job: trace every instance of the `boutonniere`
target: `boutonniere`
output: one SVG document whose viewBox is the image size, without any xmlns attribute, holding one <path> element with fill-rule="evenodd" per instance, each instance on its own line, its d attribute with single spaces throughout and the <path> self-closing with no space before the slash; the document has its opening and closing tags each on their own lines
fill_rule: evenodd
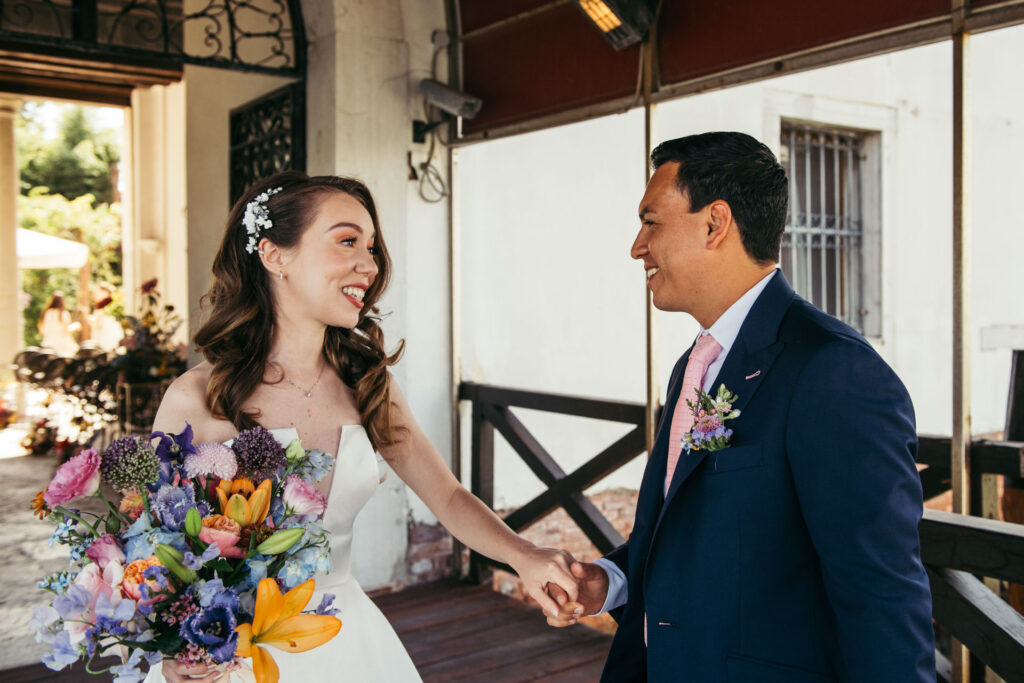
<svg viewBox="0 0 1024 683">
<path fill-rule="evenodd" d="M 683 447 L 687 452 L 704 449 L 711 452 L 728 448 L 733 431 L 725 426 L 725 421 L 740 417 L 740 411 L 732 409 L 733 404 L 738 400 L 738 396 L 730 392 L 723 383 L 719 388 L 716 396 L 712 398 L 709 394 L 697 389 L 697 401 L 686 400 L 686 402 L 693 416 L 693 424 L 689 432 L 683 435 Z"/>
</svg>

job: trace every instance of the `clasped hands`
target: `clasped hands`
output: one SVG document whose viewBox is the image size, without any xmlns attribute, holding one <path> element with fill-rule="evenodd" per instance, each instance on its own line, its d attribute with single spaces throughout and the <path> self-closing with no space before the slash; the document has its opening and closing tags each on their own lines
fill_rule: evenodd
<svg viewBox="0 0 1024 683">
<path fill-rule="evenodd" d="M 600 611 L 606 601 L 609 585 L 607 573 L 598 564 L 578 562 L 566 551 L 535 547 L 531 549 L 520 567 L 513 566 L 523 581 L 526 591 L 543 609 L 549 626 L 562 627 L 576 624 L 581 616 L 594 614 Z"/>
</svg>

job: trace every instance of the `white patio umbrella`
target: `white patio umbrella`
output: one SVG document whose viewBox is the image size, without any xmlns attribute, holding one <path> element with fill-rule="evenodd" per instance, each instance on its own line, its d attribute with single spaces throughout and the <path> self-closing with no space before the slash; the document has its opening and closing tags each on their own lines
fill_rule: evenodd
<svg viewBox="0 0 1024 683">
<path fill-rule="evenodd" d="M 17 255 L 18 267 L 22 269 L 43 268 L 68 268 L 77 269 L 86 264 L 89 258 L 89 247 L 85 244 L 64 239 L 25 229 L 18 228 L 17 233 Z"/>
</svg>

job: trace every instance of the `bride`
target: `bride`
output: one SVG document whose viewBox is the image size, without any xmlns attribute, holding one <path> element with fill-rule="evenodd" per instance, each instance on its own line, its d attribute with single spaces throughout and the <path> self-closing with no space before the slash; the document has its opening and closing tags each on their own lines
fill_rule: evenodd
<svg viewBox="0 0 1024 683">
<path fill-rule="evenodd" d="M 327 670 L 347 680 L 403 682 L 421 680 L 409 657 L 390 625 L 352 578 L 349 563 L 353 520 L 378 483 L 375 449 L 457 539 L 483 554 L 514 567 L 531 595 L 549 614 L 559 609 L 543 589 L 550 582 L 565 588 L 575 599 L 576 581 L 568 571 L 572 558 L 565 552 L 539 548 L 512 532 L 491 510 L 461 486 L 415 421 L 403 395 L 388 371 L 401 353 L 386 354 L 382 332 L 373 313 L 389 279 L 390 261 L 370 191 L 359 181 L 340 177 L 311 177 L 295 171 L 278 174 L 254 186 L 234 205 L 213 269 L 209 317 L 194 339 L 206 360 L 177 379 L 165 393 L 153 429 L 178 433 L 188 421 L 193 427 L 196 441 L 229 441 L 241 430 L 260 424 L 285 443 L 297 433 L 304 446 L 338 454 L 333 471 L 319 483 L 329 503 L 323 522 L 332 536 L 332 573 L 317 577 L 318 593 L 333 592 L 344 624 L 340 634 L 320 648 L 301 654 L 274 653 L 283 681 L 323 680 Z M 211 668 L 167 662 L 151 671 L 147 681 L 213 681 L 220 675 Z"/>
</svg>

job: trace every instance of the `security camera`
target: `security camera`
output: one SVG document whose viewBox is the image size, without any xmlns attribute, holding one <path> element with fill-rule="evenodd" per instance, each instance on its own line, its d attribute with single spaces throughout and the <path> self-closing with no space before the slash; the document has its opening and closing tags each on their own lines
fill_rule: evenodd
<svg viewBox="0 0 1024 683">
<path fill-rule="evenodd" d="M 455 116 L 471 119 L 478 113 L 482 105 L 482 100 L 478 98 L 462 92 L 457 91 L 444 84 L 432 79 L 422 79 L 419 84 L 419 89 L 429 103 Z"/>
</svg>

